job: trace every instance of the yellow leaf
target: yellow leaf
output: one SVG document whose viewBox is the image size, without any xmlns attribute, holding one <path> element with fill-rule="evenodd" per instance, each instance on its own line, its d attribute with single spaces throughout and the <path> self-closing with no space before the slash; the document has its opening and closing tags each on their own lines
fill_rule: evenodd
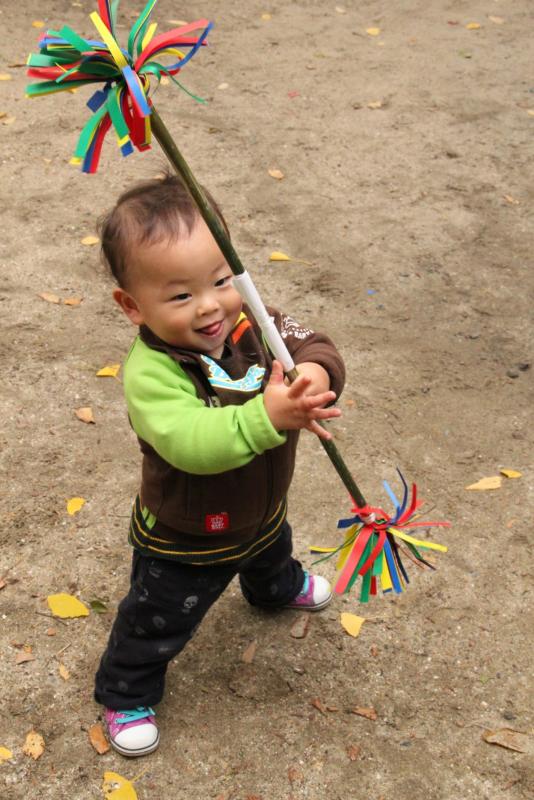
<svg viewBox="0 0 534 800">
<path fill-rule="evenodd" d="M 74 596 L 64 593 L 47 596 L 48 605 L 53 615 L 60 618 L 75 618 L 89 615 L 89 609 L 79 600 Z"/>
<path fill-rule="evenodd" d="M 12 75 L 7 73 L 0 73 L 0 81 L 5 81 L 12 80 Z"/>
<path fill-rule="evenodd" d="M 381 108 L 383 104 L 382 103 L 381 101 L 372 101 L 367 104 L 368 109 L 369 108 L 372 109 L 376 109 Z"/>
<path fill-rule="evenodd" d="M 112 365 L 108 365 L 99 370 L 96 374 L 99 377 L 116 377 L 120 369 L 120 364 L 116 364 Z"/>
<path fill-rule="evenodd" d="M 289 261 L 292 259 L 291 258 L 282 252 L 278 251 L 273 251 L 269 257 L 269 261 Z"/>
<path fill-rule="evenodd" d="M 79 420 L 88 424 L 95 424 L 92 408 L 90 407 L 81 407 L 75 410 L 76 416 Z"/>
<path fill-rule="evenodd" d="M 168 22 L 168 23 L 177 27 L 181 27 L 186 25 L 188 24 L 186 21 L 178 19 L 170 19 L 166 21 Z"/>
<path fill-rule="evenodd" d="M 366 33 L 371 36 L 378 36 L 381 32 L 380 28 L 376 27 L 371 27 L 366 29 Z"/>
<path fill-rule="evenodd" d="M 99 238 L 93 235 L 89 235 L 82 238 L 81 241 L 82 244 L 88 246 L 93 246 L 97 244 L 99 244 L 100 240 Z"/>
<path fill-rule="evenodd" d="M 493 476 L 484 478 L 475 483 L 464 487 L 468 490 L 473 490 L 482 491 L 500 489 L 502 482 L 502 478 L 499 476 Z"/>
<path fill-rule="evenodd" d="M 277 169 L 270 169 L 269 168 L 268 173 L 272 178 L 279 180 L 281 180 L 285 177 L 283 172 L 281 170 Z"/>
<path fill-rule="evenodd" d="M 82 304 L 83 298 L 79 297 L 70 297 L 72 298 L 67 298 L 62 301 L 66 305 L 76 307 Z"/>
<path fill-rule="evenodd" d="M 495 16 L 489 15 L 489 20 L 493 22 L 495 24 L 500 25 L 504 23 L 505 19 L 501 17 L 497 16 Z"/>
<path fill-rule="evenodd" d="M 532 109 L 528 109 L 527 111 L 527 115 L 532 116 L 534 116 L 534 110 Z"/>
<path fill-rule="evenodd" d="M 8 749 L 2 746 L 0 746 L 0 763 L 3 761 L 11 759 L 13 757 L 13 753 Z"/>
<path fill-rule="evenodd" d="M 519 205 L 520 201 L 510 195 L 504 195 L 504 199 L 509 203 L 513 205 Z"/>
<path fill-rule="evenodd" d="M 40 28 L 45 27 L 45 22 L 41 20 L 36 20 L 32 21 L 32 26 L 36 28 Z"/>
<path fill-rule="evenodd" d="M 66 668 L 64 664 L 60 663 L 59 666 L 59 673 L 62 679 L 66 681 L 70 678 L 70 673 L 68 669 Z"/>
<path fill-rule="evenodd" d="M 55 294 L 47 292 L 43 292 L 38 294 L 39 297 L 44 300 L 48 302 L 57 304 L 60 303 L 60 297 Z"/>
<path fill-rule="evenodd" d="M 67 510 L 68 514 L 72 516 L 79 512 L 85 503 L 85 499 L 80 497 L 72 497 L 67 502 Z"/>
<path fill-rule="evenodd" d="M 104 772 L 104 780 L 102 788 L 106 800 L 137 800 L 137 794 L 132 783 L 120 775 L 114 772 Z"/>
<path fill-rule="evenodd" d="M 45 743 L 43 738 L 40 734 L 33 730 L 27 734 L 23 748 L 23 753 L 36 760 L 41 756 L 45 748 Z"/>
<path fill-rule="evenodd" d="M 272 15 L 268 13 L 264 13 L 260 16 L 263 21 L 267 21 L 271 20 L 272 16 Z"/>
<path fill-rule="evenodd" d="M 504 468 L 500 470 L 500 473 L 506 477 L 511 479 L 518 478 L 522 477 L 522 473 L 511 469 L 504 469 Z"/>
<path fill-rule="evenodd" d="M 476 30 L 481 28 L 481 26 L 479 23 L 475 22 L 470 22 L 465 26 L 467 30 Z"/>
<path fill-rule="evenodd" d="M 350 636 L 357 637 L 359 634 L 362 626 L 366 618 L 347 612 L 341 612 L 341 625 Z"/>
</svg>

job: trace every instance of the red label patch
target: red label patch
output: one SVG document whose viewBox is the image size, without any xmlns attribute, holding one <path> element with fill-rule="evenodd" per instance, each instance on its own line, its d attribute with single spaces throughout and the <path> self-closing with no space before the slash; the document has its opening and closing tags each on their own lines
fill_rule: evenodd
<svg viewBox="0 0 534 800">
<path fill-rule="evenodd" d="M 205 528 L 206 532 L 211 533 L 221 532 L 229 529 L 229 516 L 227 512 L 221 512 L 217 514 L 208 514 L 205 518 Z"/>
</svg>

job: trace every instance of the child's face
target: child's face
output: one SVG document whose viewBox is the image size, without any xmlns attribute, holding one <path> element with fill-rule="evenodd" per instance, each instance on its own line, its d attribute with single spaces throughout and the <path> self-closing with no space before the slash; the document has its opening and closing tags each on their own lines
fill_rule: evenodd
<svg viewBox="0 0 534 800">
<path fill-rule="evenodd" d="M 178 240 L 136 246 L 128 267 L 128 289 L 115 289 L 114 298 L 135 325 L 145 324 L 161 339 L 169 344 L 196 351 L 218 358 L 222 355 L 225 340 L 236 322 L 242 307 L 242 298 L 232 284 L 232 272 L 203 219 L 199 217 L 190 235 Z"/>
</svg>

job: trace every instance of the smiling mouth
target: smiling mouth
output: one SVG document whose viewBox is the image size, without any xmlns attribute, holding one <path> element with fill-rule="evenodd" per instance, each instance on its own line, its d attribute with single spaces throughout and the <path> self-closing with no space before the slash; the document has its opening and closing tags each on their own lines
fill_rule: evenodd
<svg viewBox="0 0 534 800">
<path fill-rule="evenodd" d="M 214 337 L 220 334 L 223 328 L 223 321 L 219 321 L 211 324 L 202 328 L 197 329 L 197 333 L 205 336 Z"/>
</svg>

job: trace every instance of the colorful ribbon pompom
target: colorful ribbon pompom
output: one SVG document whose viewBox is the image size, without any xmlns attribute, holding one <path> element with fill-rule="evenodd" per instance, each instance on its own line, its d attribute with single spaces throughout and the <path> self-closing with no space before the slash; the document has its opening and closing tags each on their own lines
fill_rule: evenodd
<svg viewBox="0 0 534 800">
<path fill-rule="evenodd" d="M 361 575 L 360 602 L 367 602 L 370 595 L 377 595 L 379 587 L 384 593 L 390 592 L 401 593 L 410 581 L 401 557 L 406 557 L 422 567 L 435 568 L 423 556 L 420 551 L 425 549 L 446 552 L 447 548 L 443 545 L 413 538 L 405 530 L 415 528 L 448 527 L 451 523 L 422 521 L 416 513 L 421 504 L 417 499 L 417 489 L 414 483 L 410 499 L 407 483 L 399 471 L 404 490 L 403 499 L 399 501 L 385 480 L 384 485 L 395 507 L 395 513 L 391 517 L 380 507 L 351 508 L 356 515 L 339 521 L 337 527 L 345 531 L 345 540 L 338 548 L 311 547 L 311 552 L 326 554 L 322 560 L 338 555 L 337 569 L 341 572 L 334 589 L 339 594 L 349 592 Z"/>
<path fill-rule="evenodd" d="M 97 169 L 104 139 L 110 128 L 114 128 L 119 148 L 123 156 L 131 155 L 135 147 L 141 151 L 150 148 L 151 78 L 158 86 L 164 75 L 189 94 L 174 76 L 180 71 L 205 42 L 213 24 L 203 19 L 155 36 L 157 24 L 150 21 L 157 0 L 148 1 L 130 31 L 126 49 L 120 48 L 116 38 L 116 17 L 119 1 L 98 0 L 98 10 L 89 15 L 100 38 L 96 40 L 82 38 L 68 26 L 64 26 L 58 31 L 49 30 L 40 38 L 38 54 L 30 54 L 28 61 L 28 75 L 41 81 L 27 86 L 26 96 L 34 97 L 62 91 L 75 91 L 78 87 L 96 83 L 102 84 L 86 103 L 93 113 L 81 132 L 71 163 L 82 164 L 83 172 L 94 173 Z M 164 65 L 159 60 L 164 57 L 171 58 L 172 63 Z M 201 29 L 200 36 L 189 35 Z M 201 98 L 191 95 L 201 103 Z"/>
</svg>

